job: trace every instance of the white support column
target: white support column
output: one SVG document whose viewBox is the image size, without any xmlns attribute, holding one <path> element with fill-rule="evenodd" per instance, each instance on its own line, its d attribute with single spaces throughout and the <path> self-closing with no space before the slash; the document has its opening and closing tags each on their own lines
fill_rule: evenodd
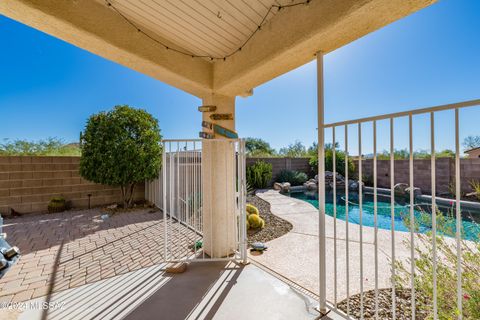
<svg viewBox="0 0 480 320">
<path fill-rule="evenodd" d="M 235 149 L 233 143 L 228 143 L 227 139 L 224 141 L 204 139 L 202 143 L 202 188 L 203 192 L 202 196 L 203 226 L 203 242 L 205 253 L 212 258 L 221 258 L 231 254 L 235 251 L 237 232 L 236 226 L 235 207 L 235 190 L 233 181 L 235 181 Z M 235 116 L 235 97 L 211 94 L 203 99 L 203 105 L 213 105 L 217 107 L 216 112 L 203 112 L 203 120 L 214 123 L 231 130 L 235 130 L 235 120 L 225 120 L 215 121 L 209 118 L 212 113 L 231 113 Z M 213 131 L 204 128 L 204 131 L 211 133 Z M 216 139 L 222 139 L 222 136 L 216 136 Z"/>
<path fill-rule="evenodd" d="M 324 90 L 323 67 L 323 52 L 317 52 L 317 100 L 318 134 L 318 175 L 319 185 L 318 189 L 319 195 L 319 271 L 319 311 L 322 313 L 326 313 L 326 246 L 325 221 L 325 177 L 324 148 L 325 144 L 324 129 Z"/>
</svg>

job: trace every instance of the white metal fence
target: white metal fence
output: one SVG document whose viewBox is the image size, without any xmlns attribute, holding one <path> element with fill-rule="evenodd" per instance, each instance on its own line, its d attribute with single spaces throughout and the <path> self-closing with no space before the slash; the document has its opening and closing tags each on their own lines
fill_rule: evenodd
<svg viewBox="0 0 480 320">
<path fill-rule="evenodd" d="M 398 270 L 396 265 L 398 245 L 396 238 L 400 234 L 395 229 L 395 163 L 394 154 L 395 150 L 394 129 L 396 122 L 401 118 L 407 119 L 408 125 L 405 135 L 408 140 L 409 164 L 409 186 L 415 186 L 415 180 L 413 164 L 414 148 L 413 119 L 418 116 L 428 117 L 430 137 L 431 171 L 432 196 L 431 201 L 431 223 L 433 259 L 432 286 L 434 319 L 438 319 L 437 284 L 437 265 L 439 257 L 437 250 L 437 204 L 435 192 L 436 180 L 435 159 L 435 141 L 439 132 L 435 125 L 436 114 L 442 111 L 452 110 L 454 114 L 451 120 L 455 149 L 455 194 L 454 205 L 455 219 L 456 265 L 451 267 L 456 271 L 457 287 L 450 290 L 456 290 L 456 307 L 458 311 L 458 319 L 462 319 L 462 304 L 463 300 L 462 287 L 462 232 L 460 164 L 460 113 L 463 108 L 480 105 L 480 99 L 465 102 L 372 117 L 328 124 L 324 125 L 324 134 L 332 137 L 332 146 L 336 146 L 339 141 L 337 137 L 339 133 L 343 134 L 344 141 L 345 165 L 344 171 L 346 184 L 345 191 L 344 217 L 345 223 L 343 231 L 338 228 L 337 194 L 336 167 L 336 147 L 333 148 L 333 181 L 332 185 L 333 199 L 333 267 L 334 271 L 332 275 L 320 275 L 320 279 L 326 279 L 324 283 L 320 283 L 320 306 L 325 300 L 331 308 L 335 309 L 339 300 L 339 286 L 342 286 L 343 297 L 346 297 L 347 307 L 346 318 L 352 318 L 351 294 L 360 293 L 360 318 L 363 319 L 365 304 L 365 284 L 372 285 L 365 276 L 366 267 L 373 270 L 375 299 L 374 311 L 375 319 L 379 319 L 379 241 L 386 241 L 386 237 L 379 239 L 378 215 L 377 160 L 378 155 L 377 144 L 377 123 L 383 121 L 388 123 L 390 164 L 390 206 L 391 210 L 390 241 L 390 266 L 391 310 L 392 318 L 396 320 L 396 291 L 398 286 L 395 282 Z M 357 131 L 358 143 L 355 147 L 358 155 L 362 155 L 362 148 L 365 144 L 361 137 L 365 134 L 364 128 L 368 126 L 371 130 L 372 140 L 368 142 L 373 150 L 373 210 L 374 214 L 373 241 L 373 256 L 368 254 L 369 260 L 365 261 L 363 215 L 362 156 L 358 156 L 358 177 L 359 183 L 358 200 L 359 225 L 353 230 L 359 234 L 352 234 L 352 223 L 348 222 L 351 211 L 349 207 L 348 169 L 349 145 L 349 128 L 354 127 Z M 409 242 L 409 259 L 405 259 L 410 265 L 410 286 L 412 319 L 417 318 L 415 313 L 417 300 L 415 289 L 416 266 L 415 261 L 417 254 L 415 250 L 416 233 L 414 207 L 415 196 L 413 187 L 409 191 L 409 237 L 402 236 Z M 325 215 L 326 201 L 324 195 L 319 194 L 320 215 Z M 352 244 L 359 248 L 359 265 L 352 258 Z M 330 262 L 330 258 L 320 247 L 320 258 Z M 327 297 L 326 287 L 333 284 L 333 296 Z M 352 292 L 352 273 L 355 281 L 360 281 L 355 286 L 359 292 Z M 325 179 L 319 179 L 319 192 L 325 189 Z M 320 228 L 320 238 L 326 239 L 325 229 Z M 319 177 L 324 176 L 324 167 L 319 166 Z M 344 265 L 341 275 L 338 269 L 339 265 Z M 357 265 L 359 269 L 352 270 L 353 263 Z M 339 253 L 340 243 L 342 250 L 343 257 Z M 346 260 L 339 262 L 339 257 Z M 343 235 L 339 237 L 340 230 Z"/>
<path fill-rule="evenodd" d="M 157 207 L 163 212 L 164 234 L 164 253 L 166 262 L 191 261 L 246 260 L 246 224 L 245 201 L 246 194 L 245 171 L 245 142 L 240 139 L 231 140 L 219 139 L 204 140 L 199 138 L 189 140 L 162 140 L 163 150 L 162 167 L 158 178 L 146 183 L 146 199 Z M 205 212 L 205 201 L 213 201 L 212 190 L 205 190 L 205 172 L 209 175 L 215 174 L 214 164 L 210 161 L 205 161 L 204 149 L 213 144 L 222 146 L 225 153 L 220 156 L 233 165 L 233 175 L 227 175 L 231 181 L 225 181 L 229 188 L 234 191 L 231 198 L 226 201 L 232 205 L 223 211 L 225 216 L 220 219 L 212 219 L 212 205 L 208 206 L 210 212 Z M 213 259 L 204 244 L 209 241 L 210 246 L 214 247 L 213 241 L 225 241 L 225 245 L 220 244 L 223 251 Z M 223 233 L 225 237 L 213 237 L 219 230 Z M 207 214 L 210 218 L 206 219 Z"/>
</svg>

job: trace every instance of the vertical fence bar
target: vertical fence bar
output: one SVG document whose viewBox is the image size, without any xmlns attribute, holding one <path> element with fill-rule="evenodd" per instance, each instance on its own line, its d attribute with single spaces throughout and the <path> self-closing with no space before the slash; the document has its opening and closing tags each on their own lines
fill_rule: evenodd
<svg viewBox="0 0 480 320">
<path fill-rule="evenodd" d="M 437 220 L 436 209 L 436 160 L 435 137 L 435 123 L 434 112 L 430 112 L 431 146 L 431 197 L 432 232 L 432 258 L 433 276 L 432 280 L 433 292 L 433 312 L 434 320 L 437 320 L 438 316 L 437 295 L 437 259 L 436 236 L 436 224 Z"/>
<path fill-rule="evenodd" d="M 334 301 L 335 307 L 337 304 L 337 247 L 337 219 L 336 196 L 336 146 L 335 127 L 332 127 L 332 158 L 333 180 L 333 196 L 332 194 L 334 225 L 334 255 Z"/>
<path fill-rule="evenodd" d="M 414 184 L 413 151 L 413 122 L 412 115 L 410 112 L 409 117 L 409 166 L 410 204 L 410 242 L 411 248 L 410 252 L 411 266 L 411 303 L 412 319 L 415 319 L 416 313 L 415 280 L 415 250 L 414 246 L 415 228 L 414 203 Z"/>
<path fill-rule="evenodd" d="M 203 235 L 205 223 L 204 212 L 203 206 L 204 204 L 203 199 L 203 195 L 204 193 L 202 181 L 203 181 L 203 175 L 202 168 L 204 163 L 203 160 L 203 144 L 204 142 L 202 140 L 198 155 L 198 166 L 197 170 L 198 170 L 199 189 L 200 193 L 199 200 L 199 223 L 201 227 L 202 237 L 202 239 L 204 239 L 204 235 Z M 205 251 L 206 250 L 203 250 L 203 256 Z"/>
<path fill-rule="evenodd" d="M 162 148 L 163 152 L 162 157 L 162 169 L 161 167 L 162 175 L 162 209 L 164 224 L 164 256 L 165 260 L 167 260 L 167 256 L 168 250 L 167 251 L 168 237 L 167 214 L 167 183 L 166 179 L 167 175 L 167 154 L 166 143 L 162 141 Z"/>
<path fill-rule="evenodd" d="M 391 262 L 391 268 L 392 276 L 391 274 L 392 292 L 392 319 L 396 320 L 396 283 L 395 276 L 396 278 L 395 261 L 395 202 L 394 181 L 395 177 L 394 166 L 394 118 L 390 118 L 390 195 L 391 217 L 391 255 L 392 253 Z"/>
<path fill-rule="evenodd" d="M 361 121 L 358 125 L 358 153 L 359 157 L 358 163 L 359 167 L 358 182 L 359 207 L 359 236 L 360 244 L 359 242 L 360 250 L 360 305 L 361 319 L 365 318 L 364 317 L 364 301 L 363 266 L 363 195 L 362 176 L 363 172 L 362 167 L 362 124 Z"/>
<path fill-rule="evenodd" d="M 349 177 L 348 168 L 349 170 L 348 163 L 348 125 L 345 125 L 345 217 L 346 225 L 345 223 L 346 239 L 346 289 L 347 311 L 347 316 L 351 315 L 350 314 L 350 278 L 349 261 L 350 263 L 349 254 Z"/>
<path fill-rule="evenodd" d="M 247 239 L 246 220 L 246 191 L 247 193 L 246 186 L 246 147 L 245 140 L 242 139 L 241 143 L 242 149 L 242 174 L 241 178 L 242 178 L 243 199 L 242 203 L 241 212 L 243 216 L 245 222 L 243 230 L 242 229 L 243 235 L 243 240 L 244 244 L 243 251 L 244 249 L 243 258 L 244 264 L 248 264 L 247 247 L 248 244 Z"/>
<path fill-rule="evenodd" d="M 460 162 L 460 155 L 459 132 L 459 110 L 457 107 L 455 110 L 455 176 L 456 198 L 456 239 L 457 261 L 456 265 L 457 285 L 457 299 L 458 319 L 462 319 L 463 315 L 462 294 L 462 267 L 461 265 L 462 261 L 461 234 L 462 219 L 461 212 L 461 207 L 460 203 L 461 197 Z"/>
<path fill-rule="evenodd" d="M 170 176 L 169 186 L 170 184 L 170 186 L 168 190 L 170 196 L 170 200 L 169 204 L 170 210 L 168 210 L 168 218 L 167 222 L 168 226 L 167 232 L 168 234 L 169 254 L 171 257 L 172 253 L 171 247 L 172 237 L 172 229 L 171 231 L 172 223 L 172 214 L 174 209 L 173 208 L 174 205 L 173 200 L 175 188 L 175 181 L 173 178 L 173 173 L 174 175 L 173 168 L 173 157 L 172 144 L 170 141 L 168 144 L 169 153 L 168 151 L 169 159 L 168 165 L 169 163 L 169 168 L 168 172 Z"/>
<path fill-rule="evenodd" d="M 241 170 L 240 166 L 241 162 L 241 147 L 239 141 L 236 146 L 236 179 L 237 201 L 236 205 L 237 209 L 238 223 L 237 230 L 238 234 L 237 236 L 238 248 L 241 260 L 243 261 L 243 244 L 241 240 L 242 238 L 243 223 L 244 223 L 242 214 L 241 213 L 241 175 Z"/>
<path fill-rule="evenodd" d="M 325 148 L 324 109 L 324 94 L 323 71 L 323 52 L 317 52 L 317 103 L 318 137 L 318 158 L 319 194 L 319 308 L 321 313 L 326 313 L 326 244 L 325 221 L 325 164 L 324 157 L 325 153 L 324 146 Z"/>
<path fill-rule="evenodd" d="M 375 279 L 375 319 L 378 319 L 378 230 L 377 209 L 378 211 L 377 204 L 377 129 L 376 122 L 374 119 L 373 124 L 373 177 L 374 199 L 374 261 L 375 267 L 374 265 Z"/>
<path fill-rule="evenodd" d="M 196 164 L 197 156 L 196 147 L 196 143 L 194 140 L 193 142 L 192 166 L 193 176 L 192 182 L 193 184 L 193 190 L 192 194 L 193 204 L 193 218 L 194 240 L 194 250 L 195 258 L 197 258 L 197 250 L 199 249 L 197 245 L 197 239 L 198 235 L 197 226 L 197 216 L 196 218 L 197 210 L 197 190 L 198 192 L 196 175 L 197 171 Z"/>
</svg>

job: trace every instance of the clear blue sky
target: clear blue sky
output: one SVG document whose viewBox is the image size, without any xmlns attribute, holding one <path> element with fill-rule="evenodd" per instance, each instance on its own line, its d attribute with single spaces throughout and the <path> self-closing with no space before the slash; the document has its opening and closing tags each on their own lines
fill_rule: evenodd
<svg viewBox="0 0 480 320">
<path fill-rule="evenodd" d="M 35 140 L 50 137 L 59 137 L 67 141 L 76 141 L 89 115 L 112 107 L 117 104 L 127 104 L 146 109 L 158 118 L 165 138 L 194 138 L 199 135 L 201 116 L 195 109 L 200 103 L 199 99 L 146 76 L 82 50 L 4 17 L 0 15 L 0 40 L 2 44 L 0 52 L 0 138 Z M 442 0 L 436 4 L 326 55 L 325 59 L 326 121 L 331 122 L 466 100 L 480 98 L 480 0 Z M 271 143 L 276 149 L 298 140 L 309 146 L 316 138 L 316 64 L 312 62 L 256 88 L 252 97 L 237 99 L 237 130 L 241 137 L 261 137 Z M 438 148 L 453 148 L 453 113 L 438 116 Z M 463 111 L 461 135 L 480 134 L 480 108 Z M 427 118 L 415 119 L 415 148 L 428 149 L 429 142 Z M 396 130 L 397 148 L 407 147 L 406 121 L 400 121 Z M 379 123 L 379 149 L 387 148 L 387 127 Z M 365 125 L 365 154 L 372 150 L 369 141 L 371 126 Z M 355 128 L 352 128 L 351 149 L 355 153 Z"/>
</svg>

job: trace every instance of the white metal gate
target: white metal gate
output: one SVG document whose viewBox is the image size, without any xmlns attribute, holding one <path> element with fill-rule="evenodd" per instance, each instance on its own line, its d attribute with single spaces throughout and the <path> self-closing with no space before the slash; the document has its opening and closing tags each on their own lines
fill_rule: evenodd
<svg viewBox="0 0 480 320">
<path fill-rule="evenodd" d="M 409 237 L 402 243 L 407 242 L 410 252 L 408 259 L 409 267 L 412 319 L 416 318 L 416 310 L 417 298 L 415 288 L 417 268 L 415 261 L 419 254 L 415 250 L 415 245 L 418 241 L 418 234 L 416 230 L 415 202 L 414 149 L 414 137 L 413 122 L 415 117 L 424 117 L 430 134 L 430 142 L 431 214 L 432 276 L 432 294 L 433 318 L 438 319 L 437 282 L 437 264 L 440 258 L 438 250 L 437 226 L 436 165 L 436 147 L 435 142 L 439 140 L 437 132 L 446 128 L 436 128 L 436 119 L 442 111 L 450 112 L 443 124 L 450 122 L 453 128 L 451 135 L 454 141 L 455 177 L 454 189 L 455 198 L 451 200 L 451 204 L 455 226 L 455 238 L 448 240 L 451 244 L 451 254 L 456 256 L 456 263 L 450 267 L 455 273 L 457 287 L 452 287 L 452 305 L 456 305 L 458 312 L 458 319 L 462 319 L 463 290 L 462 277 L 462 251 L 466 247 L 462 238 L 462 224 L 460 159 L 461 155 L 460 142 L 460 112 L 468 107 L 480 107 L 480 100 L 472 100 L 458 103 L 340 122 L 323 125 L 324 133 L 331 136 L 332 163 L 333 179 L 331 186 L 333 194 L 332 200 L 333 216 L 333 274 L 328 278 L 323 274 L 325 281 L 319 285 L 323 288 L 320 300 L 325 302 L 333 309 L 337 310 L 338 296 L 346 296 L 346 318 L 354 319 L 350 311 L 356 307 L 350 299 L 352 294 L 359 293 L 351 290 L 352 281 L 359 281 L 360 299 L 360 319 L 364 319 L 365 297 L 366 286 L 373 286 L 374 294 L 374 318 L 379 320 L 379 291 L 381 287 L 379 283 L 380 270 L 379 245 L 381 241 L 385 242 L 390 241 L 390 251 L 383 254 L 389 256 L 391 275 L 390 280 L 392 320 L 397 318 L 397 300 L 396 291 L 401 290 L 396 282 L 398 271 L 397 259 L 399 242 L 396 238 L 407 233 L 395 230 L 395 203 L 396 199 L 395 188 L 396 179 L 395 172 L 395 156 L 394 125 L 403 118 L 407 123 L 405 135 L 408 141 L 408 193 L 409 203 L 408 207 Z M 358 197 L 359 227 L 356 235 L 351 229 L 353 224 L 349 220 L 349 190 L 348 186 L 344 187 L 345 201 L 343 232 L 337 225 L 340 220 L 337 216 L 337 173 L 340 168 L 336 167 L 336 152 L 343 151 L 345 159 L 345 181 L 349 181 L 348 170 L 348 158 L 352 156 L 349 149 L 352 145 L 349 141 L 350 130 L 352 126 L 357 133 L 355 141 L 358 165 Z M 390 202 L 390 236 L 379 237 L 378 212 L 377 161 L 378 154 L 377 145 L 377 126 L 381 122 L 388 131 L 390 188 L 389 192 Z M 370 262 L 364 256 L 365 240 L 363 215 L 364 211 L 362 162 L 365 157 L 363 149 L 367 143 L 362 139 L 367 133 L 365 129 L 368 125 L 371 131 L 373 173 L 372 182 L 374 223 L 373 232 L 373 258 Z M 359 243 L 359 269 L 352 266 L 356 261 L 351 256 L 351 243 Z M 325 216 L 326 200 L 320 196 L 320 215 Z M 374 270 L 373 281 L 368 282 L 365 273 Z M 326 286 L 333 286 L 333 296 L 326 296 Z M 325 179 L 319 179 L 320 191 L 325 189 Z M 319 238 L 326 239 L 325 229 L 320 228 Z M 324 249 L 320 254 L 321 261 L 327 259 Z M 318 171 L 320 177 L 325 175 L 325 167 Z M 346 270 L 338 271 L 343 262 Z M 343 143 L 343 148 L 337 147 L 337 143 Z M 338 134 L 343 135 L 343 139 L 338 139 Z M 346 245 L 343 250 L 341 244 Z"/>
<path fill-rule="evenodd" d="M 148 201 L 152 203 L 162 211 L 164 228 L 164 257 L 166 262 L 193 261 L 246 260 L 246 224 L 245 201 L 246 192 L 245 173 L 245 142 L 241 139 L 212 139 L 208 140 L 200 139 L 190 139 L 188 140 L 163 140 L 162 166 L 158 179 L 146 182 L 145 196 Z M 218 225 L 213 228 L 216 222 L 212 219 L 205 219 L 204 200 L 213 201 L 211 190 L 204 190 L 202 172 L 216 172 L 209 161 L 202 161 L 202 152 L 208 145 L 213 143 L 224 146 L 225 154 L 220 156 L 230 159 L 233 164 L 233 178 L 226 182 L 234 190 L 233 197 L 230 201 L 233 212 L 225 210 L 225 223 L 226 239 L 219 239 L 233 244 L 219 257 L 213 258 L 209 256 L 209 252 L 205 248 L 205 242 L 214 241 L 213 234 L 215 227 L 218 232 Z M 208 232 L 208 239 L 204 238 Z M 210 168 L 205 168 L 206 164 Z M 215 241 L 219 241 L 217 236 Z"/>
</svg>

